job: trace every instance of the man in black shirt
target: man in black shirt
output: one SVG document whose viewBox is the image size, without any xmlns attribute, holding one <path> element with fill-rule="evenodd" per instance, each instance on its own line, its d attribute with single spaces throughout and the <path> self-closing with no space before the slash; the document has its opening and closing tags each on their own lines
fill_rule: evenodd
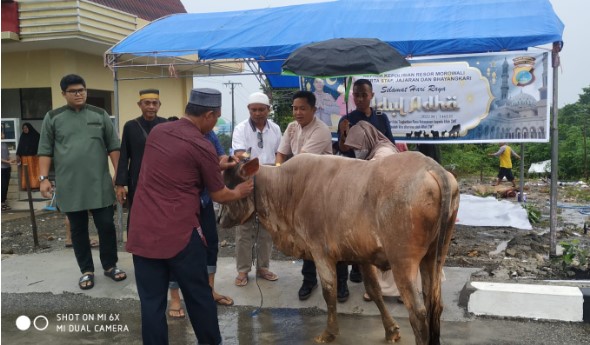
<svg viewBox="0 0 590 345">
<path fill-rule="evenodd" d="M 353 83 L 353 100 L 357 109 L 344 116 L 339 120 L 338 131 L 338 147 L 340 152 L 345 156 L 355 158 L 354 152 L 355 151 L 344 145 L 349 128 L 361 121 L 366 121 L 370 123 L 388 138 L 395 145 L 395 141 L 392 135 L 390 122 L 386 114 L 376 112 L 370 105 L 374 95 L 372 84 L 368 79 L 359 79 Z M 350 276 L 350 280 L 354 282 L 362 282 L 362 278 L 361 273 L 357 265 L 352 265 Z"/>
</svg>

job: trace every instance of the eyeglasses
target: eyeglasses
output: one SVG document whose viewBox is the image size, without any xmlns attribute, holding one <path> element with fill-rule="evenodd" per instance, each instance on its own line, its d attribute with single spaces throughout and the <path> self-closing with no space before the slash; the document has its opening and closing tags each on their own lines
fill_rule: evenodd
<svg viewBox="0 0 590 345">
<path fill-rule="evenodd" d="M 86 93 L 86 89 L 82 88 L 83 89 L 70 90 L 66 90 L 65 92 L 70 94 L 73 95 L 85 94 Z"/>
<path fill-rule="evenodd" d="M 263 139 L 262 132 L 257 132 L 257 136 L 258 142 L 257 144 L 259 148 L 263 148 Z"/>
</svg>

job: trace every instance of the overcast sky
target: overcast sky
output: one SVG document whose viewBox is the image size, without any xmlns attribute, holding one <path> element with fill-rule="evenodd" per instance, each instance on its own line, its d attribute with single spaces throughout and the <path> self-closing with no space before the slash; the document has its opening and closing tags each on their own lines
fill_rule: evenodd
<svg viewBox="0 0 590 345">
<path fill-rule="evenodd" d="M 558 16 L 566 26 L 563 34 L 564 47 L 561 53 L 561 66 L 559 74 L 559 92 L 558 103 L 560 107 L 568 104 L 577 102 L 583 87 L 590 87 L 590 70 L 586 63 L 588 58 L 585 54 L 590 53 L 588 36 L 589 32 L 588 15 L 590 11 L 590 0 L 550 0 Z M 257 79 L 251 76 L 244 77 L 233 76 L 224 78 L 216 77 L 198 78 L 194 87 L 213 87 L 222 91 L 224 100 L 223 109 L 223 116 L 227 119 L 231 119 L 231 98 L 228 87 L 222 84 L 230 81 L 243 83 L 235 88 L 236 117 L 237 121 L 247 118 L 246 104 L 248 95 L 259 90 Z M 204 0 L 181 0 L 188 12 L 217 12 L 282 6 L 307 3 L 321 2 L 321 0 L 225 0 L 218 1 Z"/>
</svg>

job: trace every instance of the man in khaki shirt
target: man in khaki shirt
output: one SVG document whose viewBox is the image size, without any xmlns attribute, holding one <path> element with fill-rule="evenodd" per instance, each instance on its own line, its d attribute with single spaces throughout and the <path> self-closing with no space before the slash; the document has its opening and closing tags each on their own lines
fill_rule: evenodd
<svg viewBox="0 0 590 345">
<path fill-rule="evenodd" d="M 295 120 L 289 124 L 283 135 L 277 152 L 276 163 L 283 163 L 288 157 L 302 153 L 325 154 L 332 154 L 332 144 L 331 133 L 327 125 L 316 118 L 315 113 L 316 109 L 315 104 L 316 97 L 313 93 L 306 91 L 299 91 L 294 94 L 293 99 L 292 107 Z"/>
<path fill-rule="evenodd" d="M 331 133 L 327 125 L 315 117 L 316 107 L 316 99 L 314 93 L 307 91 L 299 91 L 294 94 L 292 106 L 295 121 L 289 124 L 282 137 L 276 157 L 276 164 L 279 165 L 292 155 L 296 155 L 301 153 L 324 154 L 332 154 L 332 144 Z M 304 281 L 298 293 L 300 300 L 305 300 L 309 298 L 312 292 L 317 286 L 317 279 L 316 268 L 314 262 L 310 260 L 304 260 L 302 271 L 304 277 Z M 349 293 L 347 285 L 348 274 L 347 265 L 338 262 L 337 267 L 337 297 L 339 302 L 344 302 L 348 299 Z"/>
</svg>

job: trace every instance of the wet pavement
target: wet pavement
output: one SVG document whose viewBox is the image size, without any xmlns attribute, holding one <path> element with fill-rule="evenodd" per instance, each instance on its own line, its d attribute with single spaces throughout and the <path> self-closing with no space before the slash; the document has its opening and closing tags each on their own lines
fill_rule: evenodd
<svg viewBox="0 0 590 345">
<path fill-rule="evenodd" d="M 78 272 L 71 248 L 47 253 L 17 256 L 4 256 L 2 262 L 2 344 L 141 344 L 140 315 L 131 256 L 121 251 L 119 266 L 127 271 L 129 279 L 116 283 L 100 274 L 96 275 L 96 287 L 83 293 L 77 286 Z M 313 337 L 321 333 L 326 323 L 325 303 L 318 288 L 308 301 L 298 301 L 297 293 L 301 280 L 301 261 L 271 261 L 271 267 L 281 278 L 275 282 L 255 280 L 251 273 L 249 285 L 242 288 L 234 286 L 235 267 L 234 258 L 219 258 L 216 285 L 218 292 L 234 297 L 235 307 L 218 307 L 220 327 L 225 344 L 313 344 Z M 479 318 L 468 315 L 458 303 L 459 293 L 475 269 L 447 267 L 445 271 L 447 279 L 443 284 L 443 300 L 445 307 L 441 329 L 443 344 L 590 344 L 590 325 L 581 323 L 518 321 Z M 362 301 L 363 284 L 349 283 L 351 297 L 346 303 L 338 304 L 340 333 L 334 344 L 384 344 L 384 330 L 375 304 Z M 196 344 L 195 335 L 187 319 L 169 321 L 170 344 Z M 393 300 L 388 299 L 389 309 L 400 325 L 402 338 L 397 344 L 415 344 L 405 308 Z M 34 323 L 25 331 L 17 329 L 16 321 L 19 316 L 25 316 Z M 99 263 L 97 250 L 93 250 L 95 262 Z"/>
<path fill-rule="evenodd" d="M 130 345 L 141 344 L 139 308 L 139 301 L 131 299 L 117 300 L 101 298 L 92 298 L 79 294 L 68 294 L 58 295 L 33 293 L 35 294 L 2 294 L 2 344 L 50 344 L 123 344 Z M 326 313 L 316 308 L 293 309 L 281 308 L 265 308 L 258 311 L 255 307 L 218 307 L 221 332 L 226 345 L 270 344 L 285 345 L 300 345 L 314 344 L 313 337 L 322 331 L 326 320 Z M 472 345 L 481 344 L 509 345 L 552 344 L 590 344 L 590 326 L 576 323 L 515 321 L 486 319 L 474 319 L 461 321 L 442 321 L 442 344 Z M 340 345 L 385 344 L 382 325 L 379 316 L 339 314 L 340 335 L 333 344 Z M 170 344 L 195 344 L 195 336 L 188 320 L 169 320 L 169 330 Z M 48 327 L 43 331 L 36 330 L 33 325 L 27 331 L 19 331 L 15 325 L 15 319 L 21 315 L 35 316 L 44 315 L 48 317 Z M 399 317 L 397 321 L 401 327 L 402 337 L 396 344 L 402 345 L 415 344 L 408 319 Z M 107 318 L 118 318 L 118 321 L 97 321 L 103 315 Z M 41 329 L 47 324 L 40 318 L 36 324 Z M 64 321 L 76 316 L 87 321 Z M 113 326 L 122 327 L 119 332 Z M 88 321 L 92 316 L 95 321 Z"/>
</svg>

